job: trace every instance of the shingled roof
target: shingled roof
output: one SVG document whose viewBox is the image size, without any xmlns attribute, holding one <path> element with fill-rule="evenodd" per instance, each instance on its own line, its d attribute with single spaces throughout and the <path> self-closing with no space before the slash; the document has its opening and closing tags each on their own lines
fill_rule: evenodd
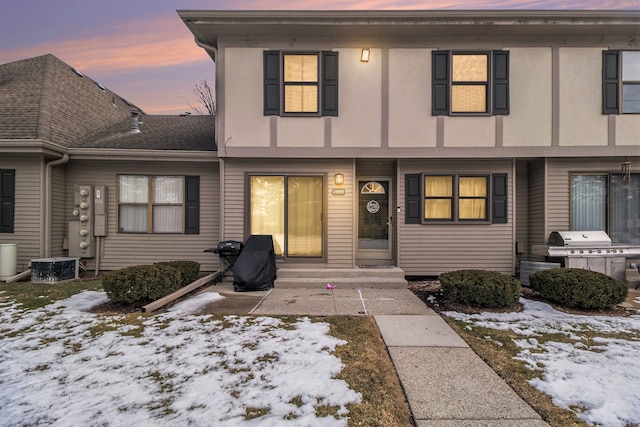
<svg viewBox="0 0 640 427">
<path fill-rule="evenodd" d="M 165 116 L 145 115 L 139 108 L 68 65 L 51 54 L 40 56 L 0 65 L 0 140 L 39 140 L 68 148 L 94 148 L 215 151 L 214 132 L 214 116 Z M 131 110 L 140 111 L 140 133 L 131 133 Z"/>
<path fill-rule="evenodd" d="M 138 118 L 138 126 L 139 132 L 131 133 L 131 118 L 116 123 L 103 131 L 77 143 L 73 147 L 80 148 L 136 149 L 161 150 L 183 150 L 206 151 L 217 151 L 214 139 L 215 117 L 208 115 L 183 115 L 179 116 L 159 115 L 147 115 L 141 114 Z"/>
</svg>

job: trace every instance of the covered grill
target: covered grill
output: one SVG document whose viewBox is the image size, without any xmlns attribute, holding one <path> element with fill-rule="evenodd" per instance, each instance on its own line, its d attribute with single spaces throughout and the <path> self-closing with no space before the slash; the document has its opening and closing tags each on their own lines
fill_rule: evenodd
<svg viewBox="0 0 640 427">
<path fill-rule="evenodd" d="M 548 246 L 536 247 L 532 248 L 535 254 L 547 256 L 552 261 L 560 261 L 567 268 L 585 268 L 603 273 L 623 282 L 626 282 L 626 268 L 625 257 L 640 256 L 640 246 L 624 245 L 613 245 L 609 236 L 603 231 L 554 231 L 549 235 Z"/>
</svg>

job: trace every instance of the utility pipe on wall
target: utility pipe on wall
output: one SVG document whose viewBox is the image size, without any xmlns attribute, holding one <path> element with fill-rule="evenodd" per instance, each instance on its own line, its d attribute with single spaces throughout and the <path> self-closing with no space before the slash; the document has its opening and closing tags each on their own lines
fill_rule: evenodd
<svg viewBox="0 0 640 427">
<path fill-rule="evenodd" d="M 51 258 L 51 234 L 52 224 L 51 226 L 52 218 L 51 212 L 52 196 L 52 168 L 67 163 L 69 160 L 69 154 L 64 153 L 61 158 L 46 163 L 45 176 L 45 194 L 43 210 L 43 220 L 44 228 L 43 232 L 44 236 L 44 258 Z"/>
</svg>

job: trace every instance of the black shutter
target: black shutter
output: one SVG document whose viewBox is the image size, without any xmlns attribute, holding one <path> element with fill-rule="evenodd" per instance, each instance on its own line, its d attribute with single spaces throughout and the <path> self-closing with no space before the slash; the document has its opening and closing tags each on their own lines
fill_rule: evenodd
<svg viewBox="0 0 640 427">
<path fill-rule="evenodd" d="M 185 234 L 199 234 L 199 229 L 200 211 L 199 207 L 200 189 L 200 176 L 185 176 Z"/>
<path fill-rule="evenodd" d="M 14 233 L 14 217 L 15 195 L 15 170 L 0 170 L 0 233 Z"/>
<path fill-rule="evenodd" d="M 405 222 L 407 224 L 421 224 L 421 205 L 422 201 L 421 186 L 421 174 L 406 174 L 405 177 Z"/>
<path fill-rule="evenodd" d="M 264 75 L 264 115 L 280 115 L 280 51 L 264 51 L 264 67 L 263 71 Z"/>
<path fill-rule="evenodd" d="M 449 63 L 450 51 L 432 51 L 432 115 L 436 116 L 443 115 L 449 115 L 449 100 L 450 82 Z"/>
<path fill-rule="evenodd" d="M 493 115 L 509 115 L 509 51 L 493 51 Z"/>
<path fill-rule="evenodd" d="M 603 114 L 619 114 L 620 110 L 619 105 L 620 76 L 619 69 L 619 59 L 620 51 L 603 51 L 603 77 L 602 81 L 603 87 L 602 91 L 603 101 Z"/>
<path fill-rule="evenodd" d="M 494 174 L 492 177 L 492 223 L 501 224 L 506 224 L 508 221 L 508 196 L 507 192 L 508 184 L 508 174 Z"/>
<path fill-rule="evenodd" d="M 322 83 L 322 105 L 321 114 L 324 116 L 338 116 L 338 52 L 328 51 L 322 51 Z"/>
</svg>

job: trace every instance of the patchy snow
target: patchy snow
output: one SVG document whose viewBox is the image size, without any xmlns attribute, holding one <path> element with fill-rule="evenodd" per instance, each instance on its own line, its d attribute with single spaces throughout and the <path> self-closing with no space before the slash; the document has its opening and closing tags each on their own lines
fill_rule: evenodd
<svg viewBox="0 0 640 427">
<path fill-rule="evenodd" d="M 168 313 L 150 317 L 140 316 L 132 322 L 123 316 L 100 316 L 83 311 L 107 300 L 103 292 L 87 291 L 37 310 L 27 311 L 7 299 L 0 299 L 0 425 L 63 426 L 94 425 L 144 425 L 289 426 L 347 426 L 346 404 L 360 402 L 361 396 L 335 377 L 343 368 L 341 361 L 331 354 L 336 347 L 346 343 L 328 335 L 329 325 L 301 318 L 289 325 L 277 318 L 228 316 L 218 321 L 213 316 L 194 314 L 204 305 L 222 297 L 214 293 L 204 294 L 176 306 Z M 315 414 L 315 406 L 337 406 L 338 416 L 320 417 Z"/>
<path fill-rule="evenodd" d="M 554 310 L 550 305 L 540 302 L 521 299 L 524 310 L 518 313 L 486 313 L 471 315 L 454 312 L 444 312 L 448 316 L 469 323 L 472 327 L 476 326 L 499 330 L 509 330 L 525 338 L 514 341 L 521 350 L 515 358 L 525 362 L 530 369 L 542 371 L 540 377 L 530 381 L 532 386 L 552 397 L 554 404 L 563 408 L 574 410 L 581 419 L 589 423 L 609 427 L 623 427 L 630 424 L 640 424 L 640 333 L 640 316 L 618 317 L 573 315 Z M 542 340 L 542 334 L 561 334 L 571 339 L 570 343 Z"/>
</svg>

